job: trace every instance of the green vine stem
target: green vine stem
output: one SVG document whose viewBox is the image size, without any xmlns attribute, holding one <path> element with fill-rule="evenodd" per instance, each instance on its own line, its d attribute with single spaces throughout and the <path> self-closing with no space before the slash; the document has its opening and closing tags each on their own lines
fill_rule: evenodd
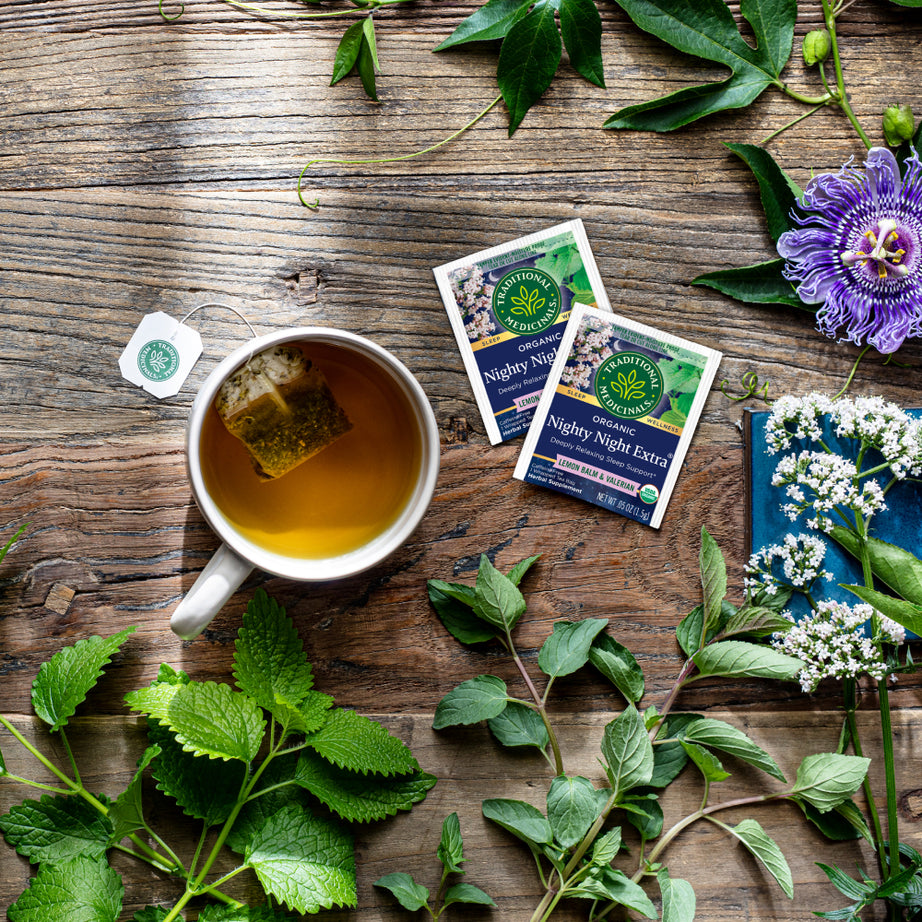
<svg viewBox="0 0 922 922">
<path fill-rule="evenodd" d="M 409 160 L 436 150 L 449 143 L 473 127 L 498 105 L 503 98 L 500 94 L 485 108 L 464 126 L 435 144 L 421 150 L 405 155 L 393 157 L 358 159 L 354 160 L 334 158 L 316 158 L 307 162 L 299 175 L 297 186 L 297 193 L 302 205 L 315 211 L 319 206 L 319 198 L 310 203 L 305 200 L 302 185 L 305 174 L 310 167 L 319 163 L 342 165 L 366 165 L 391 163 Z"/>
<path fill-rule="evenodd" d="M 837 93 L 837 101 L 867 148 L 870 149 L 873 145 L 871 141 L 861 126 L 852 108 L 846 92 L 836 31 L 836 16 L 843 11 L 834 12 L 831 0 L 822 0 L 822 6 L 825 24 L 830 37 L 830 51 L 834 65 Z"/>
</svg>

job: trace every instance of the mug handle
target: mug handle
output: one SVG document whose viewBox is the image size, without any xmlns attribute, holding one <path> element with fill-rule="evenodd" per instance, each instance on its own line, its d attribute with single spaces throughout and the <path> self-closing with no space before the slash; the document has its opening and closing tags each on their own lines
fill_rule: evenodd
<svg viewBox="0 0 922 922">
<path fill-rule="evenodd" d="M 239 556 L 226 545 L 222 543 L 171 616 L 170 627 L 182 640 L 191 640 L 200 634 L 253 570 L 253 565 Z"/>
</svg>

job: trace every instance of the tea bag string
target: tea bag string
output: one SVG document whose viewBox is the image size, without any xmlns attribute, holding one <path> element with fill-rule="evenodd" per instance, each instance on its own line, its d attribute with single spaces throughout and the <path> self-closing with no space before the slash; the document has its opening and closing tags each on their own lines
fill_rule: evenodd
<svg viewBox="0 0 922 922">
<path fill-rule="evenodd" d="M 252 325 L 243 313 L 231 305 L 218 302 L 210 302 L 198 305 L 187 312 L 179 322 L 179 326 L 185 324 L 194 314 L 203 309 L 211 307 L 215 307 L 225 309 L 231 311 L 242 320 L 249 330 L 253 338 L 257 338 L 257 335 Z"/>
</svg>

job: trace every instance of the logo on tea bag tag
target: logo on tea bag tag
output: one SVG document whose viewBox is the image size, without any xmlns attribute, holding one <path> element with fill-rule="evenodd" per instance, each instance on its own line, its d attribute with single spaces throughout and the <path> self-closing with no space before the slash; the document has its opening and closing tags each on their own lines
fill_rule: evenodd
<svg viewBox="0 0 922 922">
<path fill-rule="evenodd" d="M 197 331 L 162 312 L 155 312 L 144 317 L 128 343 L 119 359 L 120 370 L 124 378 L 160 399 L 177 394 L 184 381 L 202 352 L 202 341 Z"/>
</svg>

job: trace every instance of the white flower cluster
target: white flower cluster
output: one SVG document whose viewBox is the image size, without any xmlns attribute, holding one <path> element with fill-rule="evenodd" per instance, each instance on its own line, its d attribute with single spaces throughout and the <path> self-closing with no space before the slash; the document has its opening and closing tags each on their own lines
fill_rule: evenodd
<svg viewBox="0 0 922 922">
<path fill-rule="evenodd" d="M 834 525 L 833 514 L 838 514 L 845 525 L 853 524 L 844 514 L 849 510 L 866 517 L 886 508 L 883 490 L 876 481 L 870 479 L 861 484 L 855 463 L 838 455 L 821 452 L 802 451 L 799 455 L 787 455 L 779 461 L 772 479 L 773 486 L 786 486 L 786 494 L 791 501 L 781 508 L 791 521 L 795 521 L 802 512 L 811 508 L 816 515 L 806 521 L 807 527 L 829 533 Z"/>
<path fill-rule="evenodd" d="M 594 373 L 605 359 L 614 354 L 611 345 L 612 335 L 610 331 L 594 327 L 591 321 L 586 320 L 575 336 L 572 348 L 572 357 L 560 376 L 563 383 L 582 391 L 589 387 Z"/>
<path fill-rule="evenodd" d="M 789 449 L 794 438 L 819 442 L 822 436 L 821 418 L 833 411 L 833 401 L 823 395 L 812 393 L 802 398 L 787 395 L 782 397 L 772 403 L 772 411 L 766 425 L 766 438 L 768 451 L 772 454 Z"/>
<path fill-rule="evenodd" d="M 456 269 L 451 273 L 450 282 L 460 313 L 465 322 L 465 329 L 470 341 L 474 342 L 492 335 L 496 328 L 491 311 L 493 293 L 495 286 L 485 283 L 483 273 L 478 265 Z"/>
<path fill-rule="evenodd" d="M 824 601 L 819 603 L 816 610 L 795 623 L 787 633 L 773 637 L 773 646 L 780 651 L 799 659 L 805 664 L 798 677 L 804 692 L 813 692 L 824 678 L 855 678 L 864 673 L 876 680 L 883 679 L 890 671 L 879 645 L 866 633 L 864 626 L 875 612 L 870 605 L 859 603 L 853 607 L 837 601 Z M 794 621 L 793 617 L 786 611 L 785 616 Z"/>
<path fill-rule="evenodd" d="M 782 543 L 766 547 L 751 556 L 746 566 L 747 577 L 745 581 L 746 588 L 754 591 L 763 590 L 769 595 L 775 595 L 780 583 L 807 592 L 817 579 L 832 579 L 832 573 L 822 568 L 826 552 L 826 544 L 821 538 L 803 533 L 798 535 L 789 534 L 785 536 Z M 783 580 L 776 576 L 774 567 L 776 560 L 781 566 Z"/>
</svg>

